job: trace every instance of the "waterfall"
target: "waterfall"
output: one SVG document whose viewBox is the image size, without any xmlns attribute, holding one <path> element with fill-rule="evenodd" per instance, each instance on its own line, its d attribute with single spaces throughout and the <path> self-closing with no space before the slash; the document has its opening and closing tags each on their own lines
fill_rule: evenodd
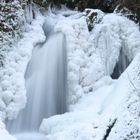
<svg viewBox="0 0 140 140">
<path fill-rule="evenodd" d="M 9 131 L 13 134 L 26 133 L 33 132 L 37 132 L 43 118 L 47 118 L 53 115 L 65 113 L 67 109 L 66 105 L 67 85 L 67 75 L 66 48 L 66 42 L 65 35 L 59 32 L 55 33 L 50 34 L 47 40 L 44 44 L 45 45 L 35 47 L 32 57 L 28 65 L 25 76 L 27 93 L 27 103 L 26 107 L 20 114 L 16 120 L 10 121 L 7 123 L 7 127 Z"/>
</svg>

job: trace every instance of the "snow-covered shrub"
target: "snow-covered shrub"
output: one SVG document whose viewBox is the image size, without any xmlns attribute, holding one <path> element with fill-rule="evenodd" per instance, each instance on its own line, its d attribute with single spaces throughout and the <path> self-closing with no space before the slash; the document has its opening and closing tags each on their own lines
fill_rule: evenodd
<svg viewBox="0 0 140 140">
<path fill-rule="evenodd" d="M 32 26 L 28 26 L 28 33 L 24 33 L 24 35 L 22 39 L 16 44 L 13 47 L 13 48 L 8 54 L 5 59 L 5 63 L 4 67 L 1 68 L 0 79 L 0 116 L 3 120 L 6 118 L 11 119 L 16 118 L 20 110 L 25 107 L 26 101 L 26 96 L 25 81 L 24 76 L 26 69 L 28 63 L 32 54 L 32 50 L 35 44 L 39 42 L 43 42 L 44 40 L 45 39 L 43 29 L 42 31 L 43 18 L 39 17 L 38 19 L 31 24 L 33 24 Z M 18 79 L 18 83 L 17 81 Z"/>
<path fill-rule="evenodd" d="M 14 0 L 14 1 L 7 3 L 4 2 L 0 3 L 0 66 L 3 66 L 4 64 L 4 58 L 7 52 L 11 50 L 9 49 L 12 49 L 12 43 L 20 36 L 22 31 L 24 28 L 24 11 L 23 11 L 21 6 L 18 0 Z"/>
<path fill-rule="evenodd" d="M 29 61 L 32 51 L 34 45 L 42 39 L 44 40 L 44 38 L 42 29 L 43 19 L 38 19 L 41 21 L 35 21 L 38 23 L 33 23 L 35 27 L 30 26 L 26 24 L 27 21 L 31 21 L 32 19 L 32 7 L 31 5 L 27 6 L 27 1 L 12 0 L 12 1 L 5 2 L 1 2 L 0 5 L 0 65 L 0 71 L 1 69 L 0 78 L 0 117 L 3 121 L 5 118 L 12 119 L 17 117 L 19 111 L 25 106 L 26 100 L 26 93 L 25 88 L 24 75 L 28 61 Z M 26 30 L 32 34 L 32 41 L 28 41 L 29 36 L 25 32 L 23 37 L 23 31 L 25 31 L 25 24 L 26 26 Z M 36 34 L 37 32 L 37 36 L 40 32 L 40 38 L 36 39 L 35 33 Z M 17 39 L 21 39 L 21 41 L 17 44 Z M 15 82 L 18 80 L 19 78 L 19 82 Z M 28 16 L 29 20 L 26 18 Z M 26 46 L 25 42 L 27 42 Z M 38 28 L 36 29 L 33 28 Z M 33 29 L 33 34 L 32 32 Z"/>
</svg>

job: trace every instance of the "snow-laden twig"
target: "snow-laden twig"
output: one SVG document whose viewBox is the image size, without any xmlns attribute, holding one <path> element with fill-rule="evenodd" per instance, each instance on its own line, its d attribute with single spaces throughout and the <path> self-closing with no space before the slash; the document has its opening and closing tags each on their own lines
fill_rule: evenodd
<svg viewBox="0 0 140 140">
<path fill-rule="evenodd" d="M 137 94 L 137 95 L 140 99 L 140 92 L 136 87 L 132 81 L 128 72 L 126 71 L 128 79 L 130 83 L 135 90 Z"/>
</svg>

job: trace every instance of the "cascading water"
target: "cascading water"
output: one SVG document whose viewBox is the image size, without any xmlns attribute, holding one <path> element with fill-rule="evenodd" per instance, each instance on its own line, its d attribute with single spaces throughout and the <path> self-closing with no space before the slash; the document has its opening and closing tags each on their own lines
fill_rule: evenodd
<svg viewBox="0 0 140 140">
<path fill-rule="evenodd" d="M 18 135 L 17 134 L 37 132 L 43 118 L 47 118 L 53 115 L 65 113 L 67 109 L 66 104 L 67 82 L 67 76 L 66 71 L 67 73 L 66 50 L 66 41 L 65 36 L 61 33 L 60 32 L 54 33 L 51 32 L 49 36 L 43 46 L 39 46 L 34 49 L 31 61 L 29 62 L 25 76 L 27 93 L 27 103 L 26 107 L 20 114 L 16 120 L 7 123 L 7 127 L 10 133 L 17 135 L 17 136 L 20 140 L 43 140 L 43 137 L 38 137 L 38 139 L 35 135 L 34 138 L 27 135 Z"/>
</svg>

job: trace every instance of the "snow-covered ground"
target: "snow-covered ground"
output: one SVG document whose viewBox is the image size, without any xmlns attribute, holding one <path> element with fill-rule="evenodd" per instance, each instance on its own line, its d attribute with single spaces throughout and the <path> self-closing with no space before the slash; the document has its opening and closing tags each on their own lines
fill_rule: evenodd
<svg viewBox="0 0 140 140">
<path fill-rule="evenodd" d="M 73 15 L 71 11 L 66 13 L 64 11 L 56 16 L 52 14 L 50 15 L 57 19 L 57 21 L 54 25 L 54 32 L 63 32 L 66 36 L 67 42 L 68 80 L 69 103 L 69 112 L 62 115 L 57 115 L 47 119 L 44 119 L 40 127 L 40 132 L 43 132 L 49 140 L 101 140 L 107 138 L 110 140 L 121 140 L 140 139 L 140 121 L 139 117 L 140 111 L 140 78 L 139 74 L 140 68 L 140 55 L 139 51 L 140 47 L 140 40 L 139 38 L 140 34 L 138 26 L 136 24 L 125 17 L 120 16 L 116 14 L 104 14 L 98 10 L 91 10 L 89 15 L 85 16 L 85 13 L 79 13 L 75 12 Z M 33 47 L 38 43 L 43 42 L 45 38 L 42 28 L 44 18 L 40 17 L 34 21 L 32 25 L 28 27 L 28 30 L 23 37 L 9 54 L 6 59 L 6 63 L 5 67 L 1 72 L 0 93 L 0 109 L 1 113 L 0 115 L 3 120 L 6 118 L 11 119 L 16 118 L 20 110 L 25 107 L 26 99 L 24 79 L 24 75 L 28 62 L 31 57 Z M 129 66 L 120 77 L 119 79 L 115 80 L 110 77 L 119 58 L 121 49 L 123 49 L 123 53 L 131 63 Z M 97 20 L 95 25 L 93 22 L 93 28 L 91 32 L 88 31 L 87 22 L 88 16 L 97 11 Z M 9 136 L 4 127 L 1 127 L 0 132 L 1 133 L 0 137 L 6 133 L 7 137 Z M 5 136 L 2 140 L 7 140 Z M 67 15 L 65 18 L 62 14 Z"/>
</svg>

